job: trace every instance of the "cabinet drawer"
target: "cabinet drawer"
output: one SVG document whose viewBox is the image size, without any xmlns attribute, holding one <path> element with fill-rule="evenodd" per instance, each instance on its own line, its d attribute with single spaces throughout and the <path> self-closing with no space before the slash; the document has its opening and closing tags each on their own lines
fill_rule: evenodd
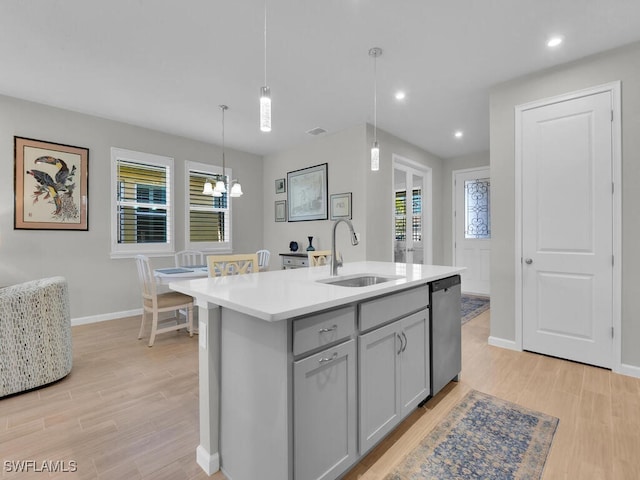
<svg viewBox="0 0 640 480">
<path fill-rule="evenodd" d="M 355 329 L 355 306 L 348 307 L 319 314 L 293 321 L 293 351 L 294 357 L 322 346 L 331 344 L 348 337 L 354 333 Z"/>
<path fill-rule="evenodd" d="M 369 301 L 361 303 L 359 313 L 359 327 L 360 331 L 366 331 L 424 308 L 429 305 L 429 294 L 428 285 L 407 290 Z"/>
<path fill-rule="evenodd" d="M 283 265 L 286 266 L 297 266 L 304 267 L 308 266 L 308 258 L 299 258 L 283 257 Z"/>
</svg>

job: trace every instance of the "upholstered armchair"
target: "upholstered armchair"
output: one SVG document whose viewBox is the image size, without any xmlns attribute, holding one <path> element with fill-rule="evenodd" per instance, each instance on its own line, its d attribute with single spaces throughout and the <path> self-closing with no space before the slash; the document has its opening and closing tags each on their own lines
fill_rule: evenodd
<svg viewBox="0 0 640 480">
<path fill-rule="evenodd" d="M 72 343 L 68 289 L 66 280 L 62 277 L 52 277 L 27 282 L 0 289 L 0 397 L 28 390 L 54 382 L 66 376 L 72 369 Z"/>
</svg>

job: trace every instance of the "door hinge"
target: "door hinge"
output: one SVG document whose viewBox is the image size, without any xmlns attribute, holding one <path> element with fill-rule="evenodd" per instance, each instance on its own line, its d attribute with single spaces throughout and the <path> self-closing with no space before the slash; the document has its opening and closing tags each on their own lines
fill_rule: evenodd
<svg viewBox="0 0 640 480">
<path fill-rule="evenodd" d="M 611 110 L 611 122 L 615 121 L 614 120 L 614 112 L 615 111 Z"/>
<path fill-rule="evenodd" d="M 611 338 L 615 338 L 614 335 L 614 328 L 612 325 L 611 330 Z"/>
<path fill-rule="evenodd" d="M 611 193 L 614 194 L 615 192 L 615 184 L 616 183 L 612 182 L 612 189 Z"/>
<path fill-rule="evenodd" d="M 611 256 L 612 266 L 616 265 L 615 264 L 615 256 L 613 255 Z"/>
</svg>

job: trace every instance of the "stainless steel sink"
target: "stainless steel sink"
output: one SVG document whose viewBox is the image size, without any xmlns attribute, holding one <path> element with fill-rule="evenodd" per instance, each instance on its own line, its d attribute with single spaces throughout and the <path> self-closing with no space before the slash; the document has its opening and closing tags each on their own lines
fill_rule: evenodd
<svg viewBox="0 0 640 480">
<path fill-rule="evenodd" d="M 365 274 L 361 275 L 357 275 L 336 277 L 320 280 L 318 282 L 332 285 L 348 287 L 363 287 L 375 285 L 397 279 L 403 277 L 397 276 L 380 276 L 373 274 Z"/>
</svg>

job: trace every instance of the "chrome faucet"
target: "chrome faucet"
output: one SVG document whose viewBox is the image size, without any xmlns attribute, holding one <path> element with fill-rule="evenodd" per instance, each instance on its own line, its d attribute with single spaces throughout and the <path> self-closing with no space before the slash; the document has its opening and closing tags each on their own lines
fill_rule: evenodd
<svg viewBox="0 0 640 480">
<path fill-rule="evenodd" d="M 348 226 L 350 230 L 351 238 L 351 242 L 353 246 L 358 245 L 359 242 L 351 221 L 347 219 L 339 219 L 334 222 L 332 234 L 332 239 L 331 258 L 330 262 L 331 272 L 331 276 L 337 276 L 338 267 L 342 266 L 343 262 L 342 255 L 340 255 L 340 259 L 336 258 L 336 229 L 337 225 L 341 222 L 345 222 Z"/>
</svg>

